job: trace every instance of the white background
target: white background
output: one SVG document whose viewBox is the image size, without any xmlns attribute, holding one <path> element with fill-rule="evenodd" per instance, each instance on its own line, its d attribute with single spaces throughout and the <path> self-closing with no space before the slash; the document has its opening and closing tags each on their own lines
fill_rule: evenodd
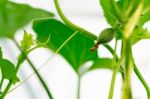
<svg viewBox="0 0 150 99">
<path fill-rule="evenodd" d="M 77 93 L 77 80 L 78 80 L 77 76 L 73 70 L 65 60 L 61 56 L 57 55 L 45 65 L 43 69 L 40 70 L 40 72 L 44 78 L 49 87 L 52 92 L 54 99 L 77 99 L 76 95 Z M 83 27 L 88 30 L 98 35 L 100 31 L 109 26 L 106 22 L 103 16 L 102 11 L 99 4 L 99 0 L 59 0 L 62 8 L 66 16 L 73 22 L 78 25 Z M 82 77 L 81 90 L 81 99 L 107 99 L 110 83 L 112 72 L 108 70 L 97 70 L 87 74 Z M 13 91 L 14 92 L 9 93 L 6 99 L 48 99 L 47 95 L 41 86 L 35 75 L 34 75 L 20 87 Z M 149 74 L 150 66 L 150 44 L 149 46 L 150 41 L 144 40 L 133 46 L 133 52 L 135 61 L 147 82 L 150 83 L 150 72 Z M 54 5 L 53 0 L 12 0 L 12 1 L 21 3 L 25 3 L 37 8 L 41 8 L 55 13 L 56 17 L 59 18 L 55 9 Z M 37 49 L 31 54 L 29 56 L 35 65 L 38 67 L 48 59 L 53 53 L 46 49 Z M 0 40 L 0 43 L 3 47 L 5 53 L 5 57 L 11 59 L 16 64 L 16 59 L 19 52 L 12 41 L 4 39 L 5 41 Z M 134 99 L 146 99 L 146 93 L 143 87 L 133 72 L 132 83 Z M 30 68 L 29 64 L 25 63 L 22 66 L 20 71 L 18 75 L 23 81 L 27 77 L 32 73 L 32 69 Z M 120 99 L 121 89 L 121 78 L 119 74 L 118 74 L 115 88 L 114 99 Z M 101 56 L 106 57 L 112 57 L 106 49 L 101 46 L 99 50 Z M 22 29 L 18 31 L 16 37 L 19 42 L 21 39 L 21 34 L 23 33 Z M 31 23 L 24 28 L 29 32 L 34 33 L 31 27 Z M 113 46 L 113 40 L 110 44 Z"/>
</svg>

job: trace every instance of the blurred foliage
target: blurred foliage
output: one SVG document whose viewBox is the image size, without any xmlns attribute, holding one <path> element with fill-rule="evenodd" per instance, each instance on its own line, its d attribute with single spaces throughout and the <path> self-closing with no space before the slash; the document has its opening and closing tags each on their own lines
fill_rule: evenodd
<svg viewBox="0 0 150 99">
<path fill-rule="evenodd" d="M 12 2 L 4 0 L 0 0 L 0 37 L 3 36 L 12 38 L 13 37 L 15 32 L 19 29 L 20 29 L 26 25 L 31 21 L 36 18 L 52 17 L 55 15 L 50 12 L 47 12 L 47 11 L 35 8 L 33 8 L 30 6 L 26 4 L 19 4 Z"/>
</svg>

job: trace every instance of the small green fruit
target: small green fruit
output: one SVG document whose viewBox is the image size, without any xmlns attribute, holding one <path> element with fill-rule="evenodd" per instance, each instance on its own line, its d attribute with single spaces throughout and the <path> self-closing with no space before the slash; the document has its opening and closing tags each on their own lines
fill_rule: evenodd
<svg viewBox="0 0 150 99">
<path fill-rule="evenodd" d="M 97 41 L 99 44 L 102 44 L 110 42 L 114 37 L 114 33 L 115 31 L 111 28 L 106 28 L 108 29 L 104 29 L 100 34 Z"/>
<path fill-rule="evenodd" d="M 107 28 L 103 30 L 100 34 L 97 40 L 97 42 L 94 46 L 92 49 L 91 47 L 91 51 L 95 51 L 99 46 L 101 44 L 107 43 L 111 41 L 114 37 L 115 31 L 111 28 Z"/>
</svg>

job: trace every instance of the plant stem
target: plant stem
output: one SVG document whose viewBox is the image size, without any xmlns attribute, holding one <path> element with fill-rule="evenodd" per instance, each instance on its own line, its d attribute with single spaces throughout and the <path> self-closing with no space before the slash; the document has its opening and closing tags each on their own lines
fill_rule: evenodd
<svg viewBox="0 0 150 99">
<path fill-rule="evenodd" d="M 143 85 L 146 90 L 148 99 L 150 99 L 150 90 L 149 86 L 145 80 L 140 72 L 135 64 L 134 65 L 134 69 L 135 73 L 142 83 Z"/>
<path fill-rule="evenodd" d="M 50 99 L 53 99 L 53 97 L 47 85 L 44 80 L 35 67 L 28 57 L 27 56 L 27 60 L 33 70 L 41 83 L 47 94 Z M 20 51 L 22 52 L 20 47 L 15 39 L 13 39 L 14 42 Z"/>
<path fill-rule="evenodd" d="M 80 93 L 81 81 L 81 77 L 78 73 L 78 80 L 77 93 L 77 99 L 80 99 Z"/>
<path fill-rule="evenodd" d="M 64 22 L 65 23 L 70 26 L 70 27 L 76 31 L 78 31 L 83 35 L 92 39 L 97 40 L 97 36 L 96 36 L 90 32 L 76 25 L 69 20 L 63 13 L 58 2 L 58 0 L 54 0 L 55 6 L 58 13 L 61 18 Z"/>
<path fill-rule="evenodd" d="M 113 56 L 114 52 L 114 51 L 112 47 L 107 44 L 103 44 L 104 47 L 107 48 L 107 49 Z"/>
<path fill-rule="evenodd" d="M 115 51 L 114 51 L 112 47 L 107 44 L 103 44 L 104 48 L 105 47 L 113 56 L 114 54 Z M 124 73 L 122 72 L 123 70 L 122 66 L 120 66 L 121 76 L 122 74 L 122 78 L 124 81 Z M 116 59 L 118 62 L 119 58 L 115 52 L 116 55 Z"/>
<path fill-rule="evenodd" d="M 0 93 L 1 91 L 4 80 L 3 76 L 0 83 Z"/>
<path fill-rule="evenodd" d="M 117 73 L 119 69 L 124 58 L 124 53 L 118 61 L 117 64 L 114 65 L 114 68 L 112 77 L 110 89 L 108 99 L 113 99 L 114 87 Z"/>
<path fill-rule="evenodd" d="M 125 54 L 125 65 L 124 63 L 125 71 L 125 79 L 123 83 L 123 90 L 122 99 L 132 99 L 131 84 L 131 75 L 134 68 L 134 65 L 132 61 L 132 55 L 131 46 L 130 39 L 124 39 L 123 42 L 124 43 L 123 46 L 123 54 Z"/>
<path fill-rule="evenodd" d="M 13 81 L 12 83 L 12 80 L 10 80 L 4 91 L 0 97 L 0 99 L 4 99 L 4 98 L 12 85 Z"/>
<path fill-rule="evenodd" d="M 116 66 L 116 55 L 117 43 L 117 39 L 115 42 L 115 49 L 113 53 L 113 65 L 111 66 L 115 67 L 113 69 L 113 73 L 111 82 L 109 94 L 108 99 L 112 99 L 113 97 L 114 89 L 116 77 L 118 70 L 118 68 Z"/>
<path fill-rule="evenodd" d="M 114 68 L 111 82 L 109 94 L 108 99 L 113 99 L 114 89 L 116 77 L 118 70 L 117 68 Z"/>
<path fill-rule="evenodd" d="M 134 71 L 136 75 L 141 82 L 144 87 L 146 90 L 148 99 L 150 99 L 150 87 L 149 86 L 140 72 L 137 67 L 135 63 L 134 66 Z M 112 55 L 114 51 L 108 44 L 103 44 L 104 47 L 107 48 L 108 52 L 109 51 Z M 117 58 L 118 60 L 118 56 L 116 56 Z"/>
</svg>

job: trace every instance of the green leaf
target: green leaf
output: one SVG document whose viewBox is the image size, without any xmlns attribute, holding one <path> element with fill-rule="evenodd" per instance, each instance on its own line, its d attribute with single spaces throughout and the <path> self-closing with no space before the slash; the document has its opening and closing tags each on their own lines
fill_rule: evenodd
<svg viewBox="0 0 150 99">
<path fill-rule="evenodd" d="M 140 17 L 138 25 L 141 26 L 143 26 L 146 22 L 150 21 L 150 0 L 144 0 L 144 4 L 143 8 L 144 6 L 143 11 L 141 17 Z"/>
<path fill-rule="evenodd" d="M 91 67 L 90 70 L 92 70 L 104 68 L 112 69 L 112 66 L 113 60 L 109 58 L 99 58 L 95 60 L 94 59 L 94 63 Z"/>
<path fill-rule="evenodd" d="M 0 61 L 0 67 L 2 75 L 2 78 L 10 80 L 14 81 L 13 82 L 14 85 L 16 82 L 19 82 L 19 78 L 16 76 L 16 72 L 14 64 L 12 63 L 8 60 L 7 59 L 3 59 L 3 53 L 1 47 L 0 48 L 0 56 L 1 54 Z"/>
<path fill-rule="evenodd" d="M 31 6 L 24 4 L 19 4 L 11 2 L 7 1 L 9 2 L 3 3 L 4 2 L 0 2 L 0 36 L 13 37 L 13 36 L 16 31 L 24 26 L 32 20 L 36 18 L 50 17 L 55 16 L 51 13 L 40 9 L 32 8 Z"/>
<path fill-rule="evenodd" d="M 118 3 L 118 4 L 121 9 L 123 13 L 124 11 L 123 15 L 124 13 L 124 16 L 129 17 L 133 14 L 136 9 L 141 1 L 142 0 L 119 0 Z"/>
<path fill-rule="evenodd" d="M 118 5 L 117 6 L 117 2 L 109 0 L 100 0 L 100 3 L 102 7 L 104 14 L 105 17 L 108 23 L 114 28 L 115 28 L 117 24 L 119 24 L 122 19 L 121 16 L 122 18 L 122 14 L 120 13 L 120 9 Z"/>
<path fill-rule="evenodd" d="M 4 58 L 3 57 L 2 48 L 0 46 L 0 59 Z"/>
<path fill-rule="evenodd" d="M 96 51 L 92 53 L 90 52 L 90 48 L 94 45 L 94 41 L 89 38 L 86 37 L 79 33 L 78 33 L 61 49 L 59 53 L 67 60 L 76 72 L 78 72 L 78 70 L 82 64 L 83 65 L 86 62 L 91 60 L 95 60 L 97 57 L 97 53 Z M 38 36 L 38 40 L 42 41 L 43 40 L 48 39 L 46 38 L 50 35 L 51 38 L 49 44 L 48 42 L 48 46 L 51 50 L 56 51 L 56 50 L 68 37 L 72 35 L 75 31 L 70 28 L 62 23 L 54 19 L 40 19 L 42 20 L 38 20 L 34 21 L 33 25 L 33 29 L 34 29 Z"/>
<path fill-rule="evenodd" d="M 120 24 L 119 18 L 118 15 L 120 14 L 117 14 L 117 10 L 116 12 L 113 5 L 112 6 L 112 1 L 110 0 L 100 0 L 100 3 L 103 9 L 104 14 L 107 21 L 113 28 L 118 24 Z M 123 20 L 125 23 L 128 19 L 137 8 L 139 4 L 140 2 L 141 4 L 141 0 L 118 0 L 116 4 L 117 4 L 119 9 L 121 9 L 119 10 L 125 13 L 122 13 L 123 19 Z M 150 19 L 150 0 L 143 0 L 144 2 L 144 4 L 142 14 L 139 20 L 138 25 L 139 26 L 143 26 L 145 22 L 149 21 Z"/>
<path fill-rule="evenodd" d="M 132 44 L 135 44 L 139 41 L 143 39 L 150 39 L 150 32 L 148 30 L 141 27 L 136 27 L 134 31 L 133 32 L 132 37 L 131 35 L 131 40 Z"/>
<path fill-rule="evenodd" d="M 32 48 L 30 47 L 34 45 L 34 41 L 33 36 L 32 34 L 28 34 L 25 30 L 24 33 L 23 40 L 21 42 L 21 47 L 23 50 L 24 51 L 30 50 Z"/>
<path fill-rule="evenodd" d="M 131 3 L 131 0 L 118 0 L 118 5 L 121 7 L 122 11 L 123 11 L 128 8 L 130 3 Z"/>
<path fill-rule="evenodd" d="M 146 22 L 150 21 L 150 11 L 147 12 L 143 14 L 142 15 L 139 20 L 138 25 L 139 26 L 143 26 Z"/>
<path fill-rule="evenodd" d="M 115 15 L 113 10 L 112 9 L 112 5 L 110 1 L 111 0 L 100 0 L 100 3 L 103 9 L 104 15 L 108 23 L 113 27 L 115 27 L 115 25 L 117 21 L 117 17 Z"/>
<path fill-rule="evenodd" d="M 144 2 L 144 9 L 143 7 L 144 10 L 142 11 L 146 11 L 150 10 L 150 0 L 143 0 Z"/>
<path fill-rule="evenodd" d="M 13 62 L 12 64 L 9 60 L 5 59 L 0 59 L 0 65 L 3 79 L 4 78 L 5 79 L 12 80 L 14 84 L 17 82 L 19 82 L 19 78 L 16 76 L 15 65 L 14 67 Z"/>
</svg>

